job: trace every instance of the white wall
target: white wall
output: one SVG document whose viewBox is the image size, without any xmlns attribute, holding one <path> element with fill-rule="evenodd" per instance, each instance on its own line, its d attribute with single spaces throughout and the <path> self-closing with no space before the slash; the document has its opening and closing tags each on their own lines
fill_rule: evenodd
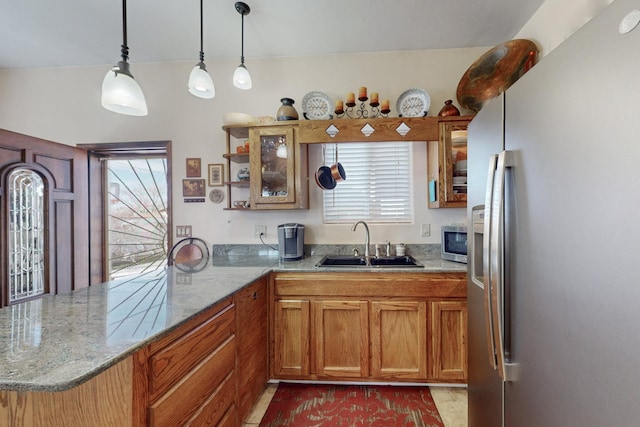
<svg viewBox="0 0 640 427">
<path fill-rule="evenodd" d="M 514 38 L 523 38 L 533 40 L 540 49 L 539 57 L 545 56 L 572 34 L 586 23 L 602 9 L 614 0 L 546 0 L 530 20 Z"/>
<path fill-rule="evenodd" d="M 276 225 L 286 222 L 299 222 L 307 225 L 307 243 L 346 243 L 361 242 L 363 235 L 349 232 L 349 225 L 322 225 L 321 192 L 313 182 L 310 186 L 311 209 L 307 211 L 249 212 L 226 211 L 209 201 L 201 204 L 183 204 L 181 197 L 181 181 L 185 176 L 185 158 L 201 156 L 204 171 L 208 163 L 223 163 L 224 133 L 221 129 L 223 113 L 237 111 L 259 116 L 275 116 L 281 97 L 293 97 L 299 103 L 307 92 L 317 89 L 338 97 L 364 86 L 391 100 L 393 109 L 397 97 L 407 88 L 420 87 L 429 92 L 432 101 L 430 114 L 436 114 L 447 99 L 455 99 L 455 91 L 462 73 L 489 48 L 460 49 L 310 57 L 261 59 L 247 57 L 247 64 L 254 81 L 254 89 L 242 92 L 231 85 L 231 77 L 237 61 L 206 61 L 215 81 L 217 94 L 213 100 L 202 100 L 187 94 L 186 83 L 193 62 L 150 64 L 132 64 L 132 71 L 144 91 L 149 108 L 148 117 L 128 117 L 109 112 L 100 106 L 101 82 L 110 64 L 99 67 L 15 70 L 0 70 L 0 128 L 68 144 L 155 140 L 172 140 L 173 146 L 174 225 L 193 224 L 193 233 L 211 243 L 259 243 L 253 236 L 254 225 L 268 225 L 268 242 L 276 242 Z M 426 209 L 426 150 L 423 144 L 414 144 L 415 225 L 372 225 L 372 242 L 439 243 L 439 226 L 448 223 L 465 221 L 464 209 Z M 532 38 L 546 54 L 611 0 L 575 0 L 569 3 L 559 0 L 548 0 L 516 37 Z M 320 165 L 319 147 L 313 146 L 310 155 L 310 172 Z M 421 223 L 431 224 L 430 238 L 419 237 Z"/>
<path fill-rule="evenodd" d="M 214 78 L 217 94 L 213 101 L 194 98 L 186 90 L 186 81 L 193 63 L 132 64 L 132 71 L 145 93 L 149 110 L 148 117 L 122 116 L 103 109 L 100 105 L 101 82 L 109 66 L 97 67 L 0 71 L 0 127 L 14 131 L 68 144 L 147 140 L 171 140 L 173 152 L 174 225 L 193 225 L 193 233 L 212 243 L 260 243 L 253 235 L 254 224 L 268 225 L 267 242 L 276 242 L 276 226 L 287 221 L 307 224 L 307 243 L 350 243 L 363 241 L 362 233 L 351 233 L 348 225 L 323 226 L 321 212 L 321 190 L 312 182 L 310 186 L 310 209 L 306 211 L 251 212 L 223 211 L 223 204 L 203 203 L 184 204 L 181 197 L 181 181 L 185 176 L 185 157 L 201 157 L 204 171 L 208 163 L 223 163 L 225 133 L 221 130 L 223 113 L 238 111 L 258 116 L 275 116 L 282 97 L 292 97 L 299 103 L 307 92 L 319 89 L 338 97 L 364 86 L 391 100 L 393 109 L 399 95 L 408 88 L 419 87 L 428 91 L 432 99 L 430 114 L 436 114 L 447 99 L 455 99 L 455 91 L 461 75 L 486 48 L 429 51 L 266 59 L 246 58 L 254 81 L 254 89 L 242 92 L 231 85 L 231 77 L 237 61 L 218 62 L 208 61 L 207 65 Z M 415 225 L 372 226 L 372 239 L 376 242 L 438 243 L 440 225 L 465 220 L 463 209 L 429 210 L 426 206 L 426 146 L 417 142 L 414 146 L 415 208 Z M 312 146 L 310 150 L 310 171 L 315 171 L 320 164 L 320 146 Z M 431 224 L 431 238 L 418 237 L 421 223 Z"/>
</svg>

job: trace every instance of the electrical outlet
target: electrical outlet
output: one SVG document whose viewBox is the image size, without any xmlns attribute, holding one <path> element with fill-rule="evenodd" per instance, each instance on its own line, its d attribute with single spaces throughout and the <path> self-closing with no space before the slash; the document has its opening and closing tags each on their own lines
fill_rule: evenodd
<svg viewBox="0 0 640 427">
<path fill-rule="evenodd" d="M 430 224 L 421 224 L 421 236 L 424 237 L 429 237 L 430 235 Z"/>
<path fill-rule="evenodd" d="M 267 226 L 265 225 L 256 225 L 255 228 L 254 234 L 256 238 L 260 238 L 261 233 L 263 237 L 267 237 Z"/>
</svg>

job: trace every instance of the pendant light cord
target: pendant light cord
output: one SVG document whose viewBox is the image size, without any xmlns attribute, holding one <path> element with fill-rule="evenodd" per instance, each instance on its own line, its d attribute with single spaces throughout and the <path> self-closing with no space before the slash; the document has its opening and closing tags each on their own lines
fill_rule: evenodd
<svg viewBox="0 0 640 427">
<path fill-rule="evenodd" d="M 204 62 L 203 41 L 203 0 L 200 0 L 200 47 L 201 47 L 199 56 L 200 62 Z"/>
<path fill-rule="evenodd" d="M 244 15 L 246 14 L 242 13 L 241 14 L 241 65 L 245 64 L 244 63 Z"/>
<path fill-rule="evenodd" d="M 129 50 L 127 44 L 127 15 L 126 11 L 127 9 L 126 4 L 126 0 L 123 0 L 123 9 L 122 13 L 123 19 L 123 43 L 121 46 L 121 55 L 123 62 L 127 62 L 128 58 L 128 52 Z"/>
</svg>

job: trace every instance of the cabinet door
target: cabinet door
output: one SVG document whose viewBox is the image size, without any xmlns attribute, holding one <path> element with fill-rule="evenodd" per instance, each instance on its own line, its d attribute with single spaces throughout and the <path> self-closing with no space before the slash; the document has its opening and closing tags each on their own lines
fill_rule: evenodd
<svg viewBox="0 0 640 427">
<path fill-rule="evenodd" d="M 463 301 L 439 301 L 431 303 L 431 352 L 432 379 L 450 381 L 454 380 L 462 382 L 466 381 L 467 375 L 467 342 L 466 338 L 467 324 L 467 303 Z"/>
<path fill-rule="evenodd" d="M 316 354 L 315 354 L 318 377 L 361 378 L 369 376 L 369 334 L 368 301 L 315 301 L 314 306 L 314 330 L 316 338 Z"/>
<path fill-rule="evenodd" d="M 251 148 L 250 150 L 251 166 L 250 174 L 251 178 L 251 205 L 255 207 L 261 204 L 294 203 L 296 199 L 295 178 L 295 144 L 293 127 L 285 126 L 277 127 L 253 128 L 249 131 Z"/>
<path fill-rule="evenodd" d="M 297 378 L 309 375 L 309 334 L 310 306 L 309 301 L 297 300 L 276 300 L 274 306 L 274 377 L 279 378 Z"/>
<path fill-rule="evenodd" d="M 381 379 L 426 379 L 427 373 L 427 302 L 397 301 L 399 302 L 372 302 L 371 338 L 372 342 L 372 376 Z"/>
<path fill-rule="evenodd" d="M 247 416 L 252 406 L 260 396 L 264 389 L 268 378 L 268 370 L 267 363 L 268 359 L 267 300 L 267 280 L 265 276 L 239 292 L 235 297 L 238 325 L 237 329 L 238 347 L 238 410 L 242 420 Z"/>
<path fill-rule="evenodd" d="M 440 130 L 439 141 L 429 141 L 428 146 L 429 208 L 460 207 L 466 207 L 467 199 L 467 130 L 469 119 L 464 120 L 446 121 L 440 123 Z"/>
</svg>

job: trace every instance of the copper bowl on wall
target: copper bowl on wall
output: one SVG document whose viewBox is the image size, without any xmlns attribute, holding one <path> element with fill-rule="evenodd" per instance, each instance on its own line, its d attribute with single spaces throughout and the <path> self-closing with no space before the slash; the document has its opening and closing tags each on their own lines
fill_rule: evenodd
<svg viewBox="0 0 640 427">
<path fill-rule="evenodd" d="M 498 96 L 514 83 L 535 64 L 538 48 L 532 41 L 525 39 L 516 39 L 499 44 L 484 54 L 472 64 L 462 77 L 458 85 L 456 94 L 459 104 L 463 107 L 478 112 L 486 102 Z"/>
</svg>

